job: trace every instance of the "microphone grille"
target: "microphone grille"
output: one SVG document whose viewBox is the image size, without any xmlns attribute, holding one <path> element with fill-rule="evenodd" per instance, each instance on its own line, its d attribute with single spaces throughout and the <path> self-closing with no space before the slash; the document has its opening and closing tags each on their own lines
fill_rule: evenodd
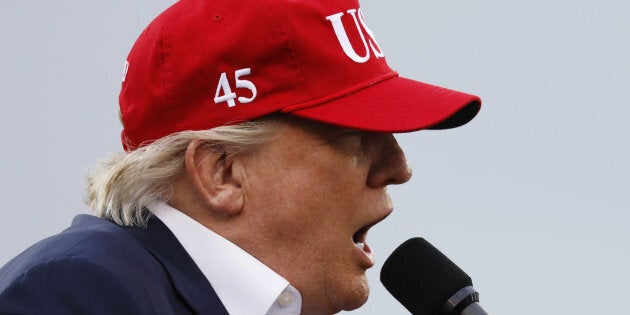
<svg viewBox="0 0 630 315">
<path fill-rule="evenodd" d="M 418 237 L 407 240 L 396 249 L 385 262 L 381 271 L 380 278 L 387 290 L 414 315 L 432 315 L 443 314 L 443 308 L 448 299 L 461 289 L 467 286 L 472 286 L 472 280 L 468 275 L 437 249 L 423 238 Z"/>
</svg>

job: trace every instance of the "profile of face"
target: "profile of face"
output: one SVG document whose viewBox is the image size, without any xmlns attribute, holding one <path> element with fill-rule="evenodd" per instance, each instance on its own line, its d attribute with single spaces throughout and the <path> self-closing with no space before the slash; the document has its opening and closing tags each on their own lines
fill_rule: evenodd
<svg viewBox="0 0 630 315">
<path fill-rule="evenodd" d="M 302 314 L 331 314 L 339 311 L 356 309 L 366 302 L 369 292 L 365 271 L 374 265 L 374 259 L 366 240 L 368 229 L 386 217 L 393 209 L 387 189 L 388 185 L 405 183 L 412 175 L 401 149 L 392 134 L 366 132 L 296 119 L 288 119 L 281 124 L 277 137 L 243 159 L 239 167 L 232 170 L 239 173 L 243 197 L 241 215 L 248 218 L 249 234 L 232 235 L 233 241 L 284 277 L 301 292 L 303 300 Z"/>
</svg>

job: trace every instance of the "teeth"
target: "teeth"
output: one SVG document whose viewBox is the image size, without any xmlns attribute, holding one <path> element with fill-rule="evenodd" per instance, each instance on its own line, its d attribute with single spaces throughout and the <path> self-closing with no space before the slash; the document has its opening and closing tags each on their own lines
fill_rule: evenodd
<svg viewBox="0 0 630 315">
<path fill-rule="evenodd" d="M 364 251 L 365 244 L 361 242 L 359 243 L 355 243 L 356 246 L 363 251 Z"/>
</svg>

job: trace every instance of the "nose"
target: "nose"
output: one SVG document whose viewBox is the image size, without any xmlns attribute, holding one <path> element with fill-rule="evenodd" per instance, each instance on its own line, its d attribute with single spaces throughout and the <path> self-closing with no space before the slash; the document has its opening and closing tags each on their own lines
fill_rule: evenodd
<svg viewBox="0 0 630 315">
<path fill-rule="evenodd" d="M 382 134 L 374 136 L 378 138 L 373 148 L 373 163 L 368 175 L 367 185 L 372 188 L 383 187 L 394 184 L 401 184 L 409 181 L 412 175 L 412 171 L 410 167 L 403 151 L 392 134 Z"/>
</svg>

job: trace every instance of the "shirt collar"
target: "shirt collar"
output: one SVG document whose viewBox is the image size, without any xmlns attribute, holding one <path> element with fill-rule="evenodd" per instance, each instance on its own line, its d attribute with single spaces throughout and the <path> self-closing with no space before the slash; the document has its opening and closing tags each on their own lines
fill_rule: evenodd
<svg viewBox="0 0 630 315">
<path fill-rule="evenodd" d="M 168 227 L 194 261 L 213 287 L 229 314 L 234 315 L 269 314 L 299 314 L 301 307 L 301 297 L 298 291 L 290 285 L 288 281 L 241 248 L 181 212 L 162 202 L 153 202 L 146 207 Z"/>
</svg>

